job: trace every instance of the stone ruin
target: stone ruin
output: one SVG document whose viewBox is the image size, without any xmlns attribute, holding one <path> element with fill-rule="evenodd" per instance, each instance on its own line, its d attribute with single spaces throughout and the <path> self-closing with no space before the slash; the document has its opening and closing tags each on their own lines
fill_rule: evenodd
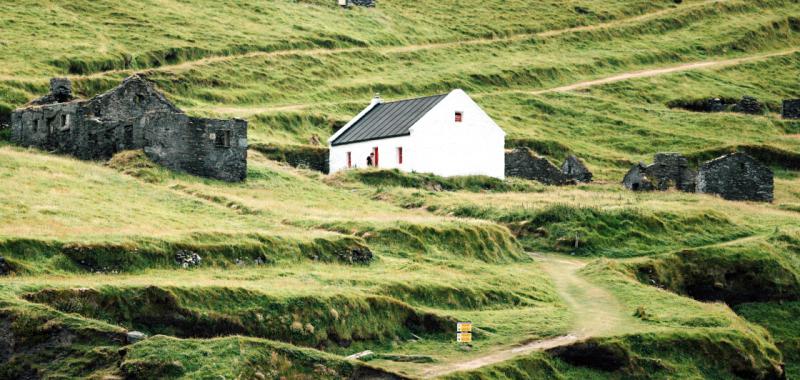
<svg viewBox="0 0 800 380">
<path fill-rule="evenodd" d="M 579 182 L 590 182 L 592 178 L 592 174 L 581 161 L 574 156 L 569 156 L 560 169 L 545 158 L 537 155 L 527 148 L 523 147 L 518 147 L 511 151 L 507 151 L 505 155 L 505 175 L 511 177 L 518 177 L 531 180 L 535 180 L 544 184 L 551 185 L 570 185 Z"/>
<path fill-rule="evenodd" d="M 593 175 L 588 169 L 583 162 L 573 155 L 569 155 L 566 159 L 561 168 L 562 173 L 571 178 L 573 178 L 578 182 L 588 183 L 592 181 Z"/>
<path fill-rule="evenodd" d="M 673 100 L 666 105 L 671 108 L 679 108 L 695 112 L 733 112 L 749 114 L 762 114 L 766 111 L 766 106 L 753 97 L 745 95 L 739 100 L 732 98 L 710 98 L 691 100 Z"/>
<path fill-rule="evenodd" d="M 376 0 L 338 0 L 339 5 L 344 6 L 354 6 L 371 7 L 375 7 L 376 5 Z"/>
<path fill-rule="evenodd" d="M 633 167 L 625 176 L 623 180 L 623 186 L 629 190 L 640 191 L 658 190 L 665 191 L 673 187 L 686 192 L 693 192 L 695 189 L 695 180 L 696 174 L 689 166 L 688 160 L 679 153 L 657 153 L 654 158 L 654 163 L 650 165 L 639 163 Z"/>
<path fill-rule="evenodd" d="M 622 183 L 625 188 L 635 191 L 667 190 L 673 186 L 681 191 L 714 194 L 719 195 L 725 199 L 734 200 L 772 201 L 774 188 L 772 171 L 766 166 L 744 153 L 732 153 L 703 163 L 697 173 L 690 169 L 688 159 L 677 153 L 659 153 L 655 155 L 654 163 L 650 165 L 639 163 L 633 166 L 625 176 Z"/>
<path fill-rule="evenodd" d="M 173 105 L 149 82 L 140 76 L 135 75 L 124 80 L 120 86 L 89 100 L 75 100 L 71 92 L 71 85 L 67 79 L 51 79 L 51 93 L 33 101 L 25 107 L 14 111 L 11 118 L 12 142 L 22 146 L 39 148 L 44 150 L 72 155 L 81 159 L 91 160 L 106 159 L 123 150 L 142 149 L 150 159 L 168 168 L 200 176 L 230 181 L 241 181 L 246 178 L 247 158 L 247 122 L 239 119 L 221 120 L 190 117 Z"/>
<path fill-rule="evenodd" d="M 783 100 L 782 105 L 782 118 L 787 119 L 800 119 L 800 99 L 786 99 L 788 100 Z"/>
<path fill-rule="evenodd" d="M 731 153 L 701 164 L 697 178 L 697 193 L 716 194 L 727 200 L 749 200 L 769 202 L 773 201 L 774 183 L 773 173 L 770 168 L 744 153 Z"/>
</svg>

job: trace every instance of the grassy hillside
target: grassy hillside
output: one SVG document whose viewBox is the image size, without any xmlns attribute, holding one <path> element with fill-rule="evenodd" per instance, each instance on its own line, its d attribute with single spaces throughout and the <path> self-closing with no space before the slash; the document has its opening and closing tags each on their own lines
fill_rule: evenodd
<svg viewBox="0 0 800 380">
<path fill-rule="evenodd" d="M 382 0 L 376 8 L 341 9 L 328 0 L 226 1 L 73 1 L 67 2 L 6 2 L 0 5 L 0 125 L 15 108 L 45 93 L 51 76 L 70 76 L 79 95 L 87 98 L 110 88 L 130 74 L 141 73 L 193 116 L 245 117 L 249 122 L 248 181 L 234 185 L 172 172 L 149 161 L 141 152 L 122 152 L 107 162 L 86 162 L 12 145 L 0 130 L 0 274 L 0 313 L 0 378 L 366 378 L 379 375 L 389 378 L 781 378 L 784 364 L 789 378 L 798 376 L 798 339 L 792 332 L 800 291 L 797 227 L 800 223 L 800 123 L 779 119 L 781 99 L 800 97 L 800 4 L 791 0 L 437 1 Z M 327 175 L 273 161 L 322 151 L 308 143 L 315 134 L 323 141 L 366 105 L 375 92 L 390 100 L 448 92 L 455 87 L 467 90 L 508 134 L 507 146 L 528 146 L 557 163 L 576 153 L 595 174 L 595 183 L 561 188 L 518 179 L 452 178 L 374 170 Z M 774 203 L 728 202 L 712 196 L 674 192 L 632 194 L 617 184 L 631 165 L 664 150 L 685 153 L 693 165 L 731 150 L 748 151 L 776 172 Z M 766 105 L 763 115 L 691 112 L 670 105 L 712 97 L 738 99 L 748 94 Z M 476 327 L 473 345 L 458 345 L 454 338 L 455 321 L 472 321 Z M 150 338 L 131 345 L 125 332 L 144 331 Z M 356 362 L 344 357 L 366 349 L 374 354 Z"/>
</svg>

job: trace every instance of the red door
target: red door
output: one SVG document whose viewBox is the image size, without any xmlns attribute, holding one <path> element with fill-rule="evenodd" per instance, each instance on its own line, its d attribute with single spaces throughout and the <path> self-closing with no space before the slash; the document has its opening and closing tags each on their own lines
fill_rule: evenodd
<svg viewBox="0 0 800 380">
<path fill-rule="evenodd" d="M 377 167 L 379 166 L 379 151 L 378 147 L 374 147 L 373 150 L 374 156 L 374 160 L 373 164 L 376 168 Z"/>
</svg>

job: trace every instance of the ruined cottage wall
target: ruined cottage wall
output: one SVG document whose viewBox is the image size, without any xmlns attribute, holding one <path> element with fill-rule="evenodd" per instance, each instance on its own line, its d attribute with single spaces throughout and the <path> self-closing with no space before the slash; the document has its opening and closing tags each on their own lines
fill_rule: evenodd
<svg viewBox="0 0 800 380">
<path fill-rule="evenodd" d="M 697 178 L 697 192 L 704 193 L 716 194 L 728 200 L 750 200 L 771 202 L 773 200 L 774 182 L 772 170 L 745 154 L 739 153 L 734 153 L 703 163 L 701 166 Z"/>
<path fill-rule="evenodd" d="M 800 99 L 789 99 L 787 100 L 783 100 L 782 107 L 782 117 L 785 119 L 800 119 Z"/>
<path fill-rule="evenodd" d="M 12 131 L 12 142 L 25 147 L 36 147 L 46 150 L 67 153 L 75 153 L 78 149 L 77 138 L 81 133 L 80 128 L 84 118 L 82 104 L 77 102 L 34 107 L 18 110 L 12 113 L 11 125 Z"/>
<path fill-rule="evenodd" d="M 122 85 L 110 91 L 91 99 L 86 106 L 89 117 L 100 119 L 104 121 L 119 122 L 141 119 L 147 112 L 166 112 L 183 113 L 143 79 L 138 77 L 132 77 L 125 80 Z"/>
<path fill-rule="evenodd" d="M 146 154 L 154 161 L 169 168 L 196 175 L 230 181 L 240 181 L 246 179 L 247 163 L 247 122 L 243 120 L 218 120 L 189 117 L 185 115 L 168 112 L 149 113 L 141 121 L 147 143 L 144 149 Z"/>
<path fill-rule="evenodd" d="M 547 185 L 558 185 L 575 184 L 575 179 L 567 176 L 557 167 L 551 163 L 546 158 L 535 155 L 529 148 L 517 148 L 512 151 L 505 152 L 505 173 L 507 177 L 518 177 L 531 180 L 535 180 Z"/>
<path fill-rule="evenodd" d="M 143 132 L 136 128 L 138 118 L 102 121 L 91 116 L 88 102 L 71 102 L 54 104 L 15 111 L 12 117 L 12 141 L 22 146 L 33 146 L 44 150 L 73 155 L 81 159 L 107 159 L 117 152 L 128 149 L 141 149 L 144 145 Z"/>
</svg>

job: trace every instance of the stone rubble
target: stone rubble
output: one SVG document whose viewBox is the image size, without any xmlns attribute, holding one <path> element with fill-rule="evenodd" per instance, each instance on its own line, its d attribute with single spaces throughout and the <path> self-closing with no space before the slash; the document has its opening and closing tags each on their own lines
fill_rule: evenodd
<svg viewBox="0 0 800 380">
<path fill-rule="evenodd" d="M 184 250 L 178 250 L 175 254 L 175 261 L 183 268 L 187 268 L 196 266 L 200 265 L 202 260 L 201 256 L 197 253 L 192 251 Z"/>
</svg>

